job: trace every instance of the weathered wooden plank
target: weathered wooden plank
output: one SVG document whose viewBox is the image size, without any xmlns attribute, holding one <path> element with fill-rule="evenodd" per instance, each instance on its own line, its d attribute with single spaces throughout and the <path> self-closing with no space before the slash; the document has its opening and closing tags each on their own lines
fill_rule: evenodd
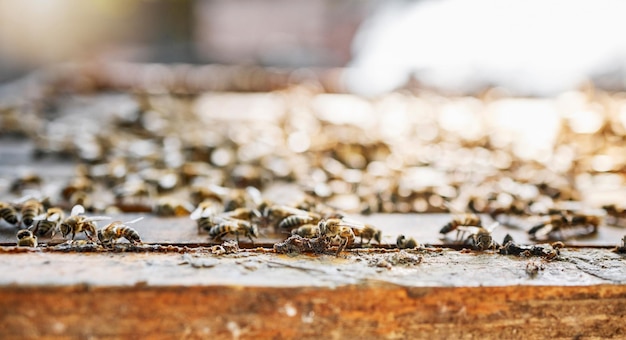
<svg viewBox="0 0 626 340">
<path fill-rule="evenodd" d="M 421 263 L 397 264 L 388 269 L 374 265 L 362 254 L 352 253 L 340 259 L 329 256 L 293 258 L 245 251 L 234 255 L 215 257 L 204 255 L 192 259 L 207 262 L 207 267 L 193 267 L 179 254 L 52 254 L 29 253 L 0 256 L 3 277 L 0 292 L 0 333 L 3 338 L 35 338 L 54 339 L 68 337 L 118 338 L 123 337 L 174 338 L 361 338 L 470 338 L 623 337 L 626 331 L 622 316 L 626 303 L 626 287 L 616 281 L 580 271 L 575 260 L 547 262 L 533 279 L 527 274 L 526 263 L 536 260 L 490 254 L 468 254 L 452 251 L 440 253 L 420 252 Z M 620 256 L 601 250 L 602 254 L 592 254 L 585 250 L 565 251 L 562 256 L 568 258 L 591 256 L 600 260 L 592 265 L 598 270 L 608 263 L 622 273 L 618 280 L 624 281 L 624 261 Z M 398 255 L 394 253 L 371 254 L 372 258 Z"/>
</svg>

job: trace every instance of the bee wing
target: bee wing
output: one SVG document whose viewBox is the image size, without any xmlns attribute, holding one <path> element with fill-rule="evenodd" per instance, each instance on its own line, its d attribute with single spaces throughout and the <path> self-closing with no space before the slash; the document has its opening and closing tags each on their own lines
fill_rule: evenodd
<svg viewBox="0 0 626 340">
<path fill-rule="evenodd" d="M 54 213 L 48 217 L 47 220 L 51 222 L 57 222 L 60 218 L 61 217 L 59 213 Z"/>
<path fill-rule="evenodd" d="M 342 218 L 341 221 L 340 225 L 345 226 L 351 227 L 352 228 L 361 229 L 365 227 L 365 224 L 359 221 L 354 220 L 349 218 Z"/>
<path fill-rule="evenodd" d="M 47 214 L 45 213 L 38 215 L 32 219 L 35 221 L 37 221 L 46 220 Z"/>
<path fill-rule="evenodd" d="M 135 219 L 124 223 L 125 224 L 132 224 L 137 222 L 143 219 L 144 217 L 142 216 L 140 217 L 139 217 Z"/>
<path fill-rule="evenodd" d="M 448 201 L 444 201 L 443 204 L 451 213 L 456 215 L 460 215 L 464 214 L 464 210 L 452 205 L 452 203 Z"/>
<path fill-rule="evenodd" d="M 200 206 L 199 205 L 190 215 L 190 219 L 195 220 L 197 220 L 202 217 L 202 212 L 203 214 L 204 208 Z"/>
<path fill-rule="evenodd" d="M 96 221 L 109 220 L 112 218 L 108 216 L 92 216 L 84 219 L 84 221 Z"/>
<path fill-rule="evenodd" d="M 500 224 L 500 223 L 496 221 L 486 228 L 485 229 L 490 233 L 492 233 Z"/>
<path fill-rule="evenodd" d="M 472 234 L 474 234 L 481 230 L 483 228 L 472 226 L 458 226 L 457 229 L 458 230 Z"/>
<path fill-rule="evenodd" d="M 209 189 L 218 195 L 223 196 L 221 197 L 227 196 L 230 192 L 231 191 L 227 188 L 222 186 L 219 186 L 214 184 L 210 184 L 209 187 Z"/>
<path fill-rule="evenodd" d="M 252 200 L 252 201 L 256 207 L 257 206 L 262 203 L 262 195 L 259 189 L 257 188 L 252 186 L 248 186 L 245 190 Z"/>
<path fill-rule="evenodd" d="M 71 213 L 72 216 L 83 214 L 85 213 L 85 209 L 82 205 L 78 204 L 79 205 L 76 205 L 72 208 Z"/>
</svg>

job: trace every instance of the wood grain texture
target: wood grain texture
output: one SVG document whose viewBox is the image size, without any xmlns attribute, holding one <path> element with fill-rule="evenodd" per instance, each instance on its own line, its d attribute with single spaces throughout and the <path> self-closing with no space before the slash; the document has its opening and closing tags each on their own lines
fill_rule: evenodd
<svg viewBox="0 0 626 340">
<path fill-rule="evenodd" d="M 116 339 L 120 338 L 181 339 L 211 338 L 228 339 L 311 339 L 328 338 L 337 339 L 356 338 L 360 339 L 455 338 L 459 339 L 546 338 L 624 338 L 626 331 L 622 312 L 626 307 L 626 287 L 612 285 L 559 287 L 525 286 L 457 288 L 407 287 L 373 284 L 334 288 L 319 288 L 301 287 L 287 288 L 210 286 L 206 287 L 148 287 L 94 288 L 81 286 L 54 288 L 3 287 L 0 291 L 0 315 L 2 339 L 33 338 L 55 339 L 73 338 Z"/>
</svg>

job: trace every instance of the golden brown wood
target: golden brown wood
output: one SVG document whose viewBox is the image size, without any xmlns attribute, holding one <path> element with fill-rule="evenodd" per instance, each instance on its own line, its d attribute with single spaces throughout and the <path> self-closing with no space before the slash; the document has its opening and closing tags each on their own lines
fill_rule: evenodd
<svg viewBox="0 0 626 340">
<path fill-rule="evenodd" d="M 67 337 L 108 339 L 141 337 L 154 339 L 177 338 L 289 339 L 350 338 L 368 339 L 381 338 L 397 339 L 416 338 L 478 338 L 491 339 L 514 338 L 620 338 L 626 334 L 622 316 L 626 303 L 626 287 L 612 285 L 560 287 L 525 286 L 457 288 L 404 287 L 389 285 L 366 284 L 332 289 L 303 287 L 285 288 L 209 286 L 205 287 L 142 287 L 94 288 L 78 286 L 52 288 L 6 287 L 0 290 L 0 318 L 2 339 L 25 338 L 58 339 Z"/>
</svg>

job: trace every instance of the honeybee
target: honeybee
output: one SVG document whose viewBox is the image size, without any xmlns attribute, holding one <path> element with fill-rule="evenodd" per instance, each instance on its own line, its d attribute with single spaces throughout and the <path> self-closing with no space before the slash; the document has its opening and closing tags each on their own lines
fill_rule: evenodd
<svg viewBox="0 0 626 340">
<path fill-rule="evenodd" d="M 607 224 L 622 227 L 626 227 L 626 209 L 618 206 L 614 204 L 609 204 L 611 205 L 606 205 L 602 207 L 605 211 L 607 215 L 605 219 Z"/>
<path fill-rule="evenodd" d="M 318 225 L 314 224 L 304 224 L 299 227 L 292 230 L 291 233 L 293 235 L 298 235 L 305 238 L 315 238 L 320 236 L 320 229 Z"/>
<path fill-rule="evenodd" d="M 353 225 L 346 222 L 341 219 L 335 218 L 321 220 L 318 224 L 320 231 L 320 235 L 327 238 L 334 239 L 339 239 L 339 244 L 338 249 L 336 254 L 337 256 L 350 244 L 354 241 L 355 235 L 352 229 Z"/>
<path fill-rule="evenodd" d="M 364 224 L 363 227 L 353 227 L 352 229 L 356 237 L 360 237 L 360 242 L 362 246 L 363 240 L 367 238 L 367 244 L 370 244 L 373 238 L 378 244 L 381 244 L 382 231 L 376 228 L 370 224 Z"/>
<path fill-rule="evenodd" d="M 54 236 L 57 226 L 64 218 L 64 213 L 61 208 L 53 207 L 54 208 L 49 208 L 46 212 L 34 218 L 35 222 L 34 227 L 33 234 L 40 236 L 46 235 L 50 233 Z"/>
<path fill-rule="evenodd" d="M 215 225 L 209 230 L 209 234 L 214 240 L 219 241 L 225 236 L 229 234 L 234 234 L 236 238 L 237 242 L 239 242 L 239 234 L 242 234 L 250 239 L 251 243 L 254 243 L 253 237 L 258 237 L 258 231 L 257 226 L 246 221 L 234 219 L 219 218 L 216 225 Z"/>
<path fill-rule="evenodd" d="M 25 189 L 30 188 L 37 188 L 42 184 L 42 179 L 39 175 L 32 173 L 14 179 L 11 184 L 10 191 L 14 193 L 18 193 Z"/>
<path fill-rule="evenodd" d="M 83 175 L 81 176 L 75 177 L 62 189 L 61 193 L 62 197 L 66 200 L 70 200 L 70 197 L 77 192 L 92 192 L 94 187 L 93 181 L 88 177 Z"/>
<path fill-rule="evenodd" d="M 290 206 L 282 205 L 268 205 L 261 211 L 263 219 L 266 223 L 270 223 L 279 228 L 290 229 L 306 223 L 317 223 L 322 217 L 317 213 L 295 208 Z M 283 224 L 283 220 L 290 218 L 288 221 L 287 219 Z M 291 218 L 293 216 L 300 216 L 298 217 Z"/>
<path fill-rule="evenodd" d="M 93 236 L 95 236 L 97 227 L 95 221 L 108 219 L 108 217 L 103 216 L 99 216 L 87 217 L 83 215 L 85 211 L 84 207 L 80 205 L 77 205 L 72 208 L 70 216 L 63 221 L 60 225 L 60 230 L 64 238 L 70 233 L 72 233 L 72 240 L 74 240 L 76 233 L 84 232 L 86 236 L 89 240 L 94 241 Z"/>
<path fill-rule="evenodd" d="M 123 238 L 127 240 L 132 244 L 141 243 L 141 239 L 137 231 L 126 224 L 132 224 L 139 221 L 144 218 L 141 217 L 134 220 L 126 222 L 119 221 L 115 221 L 103 227 L 97 231 L 97 236 L 102 245 L 107 246 L 112 246 L 118 239 Z"/>
<path fill-rule="evenodd" d="M 156 215 L 161 216 L 185 216 L 190 214 L 194 209 L 191 203 L 171 197 L 161 197 L 155 204 L 152 210 Z"/>
<path fill-rule="evenodd" d="M 484 250 L 491 249 L 495 250 L 499 245 L 496 241 L 492 239 L 491 232 L 500 224 L 496 221 L 492 226 L 488 228 L 472 226 L 459 226 L 458 229 L 465 233 L 469 233 L 469 236 L 465 239 L 465 244 L 472 246 L 476 250 Z"/>
<path fill-rule="evenodd" d="M 37 247 L 37 237 L 33 235 L 33 234 L 30 230 L 24 229 L 18 231 L 16 237 L 17 235 L 17 246 L 33 247 Z"/>
<path fill-rule="evenodd" d="M 41 215 L 44 211 L 44 207 L 41 201 L 32 198 L 24 202 L 21 208 L 21 214 L 22 216 L 21 221 L 24 226 L 28 228 L 32 226 L 34 222 L 35 217 Z"/>
<path fill-rule="evenodd" d="M 468 214 L 464 214 L 453 218 L 452 221 L 442 227 L 440 231 L 440 234 L 444 235 L 455 230 L 457 231 L 456 238 L 457 242 L 460 238 L 461 234 L 465 229 L 460 227 L 471 227 L 482 228 L 482 222 L 480 217 L 475 214 L 470 213 Z"/>
<path fill-rule="evenodd" d="M 215 224 L 214 219 L 217 215 L 221 209 L 221 205 L 220 205 L 213 200 L 205 200 L 199 204 L 197 208 L 190 214 L 190 219 L 195 220 L 197 224 L 199 234 L 202 230 L 206 231 L 210 231 L 214 224 Z"/>
<path fill-rule="evenodd" d="M 564 239 L 563 230 L 566 230 L 581 227 L 587 230 L 582 235 L 591 235 L 597 232 L 597 229 L 600 223 L 600 216 L 582 214 L 578 213 L 569 214 L 562 212 L 558 212 L 556 213 L 552 213 L 546 221 L 536 225 L 529 230 L 528 233 L 532 239 Z"/>
<path fill-rule="evenodd" d="M 217 202 L 221 204 L 223 201 L 223 197 L 228 189 L 218 186 L 214 185 L 206 186 L 200 186 L 196 185 L 191 187 L 190 192 L 190 197 L 193 204 L 197 205 L 205 201 L 209 200 Z"/>
<path fill-rule="evenodd" d="M 244 208 L 239 208 L 229 211 L 220 214 L 220 216 L 226 218 L 230 218 L 244 220 L 251 222 L 256 218 L 258 218 L 261 216 L 259 211 L 255 209 L 242 207 Z"/>
<path fill-rule="evenodd" d="M 115 188 L 114 189 L 115 198 L 118 204 L 126 203 L 123 201 L 130 199 L 135 202 L 141 203 L 144 199 L 148 199 L 156 195 L 155 188 L 150 185 L 140 178 L 129 178 L 124 182 Z"/>
<path fill-rule="evenodd" d="M 279 222 L 278 227 L 281 230 L 291 229 L 299 227 L 308 224 L 314 224 L 319 222 L 319 218 L 314 217 L 309 215 L 292 215 L 284 218 Z"/>
<path fill-rule="evenodd" d="M 4 219 L 7 223 L 14 225 L 17 225 L 19 221 L 18 215 L 17 211 L 13 205 L 4 202 L 0 202 L 0 219 Z"/>
<path fill-rule="evenodd" d="M 418 244 L 414 238 L 409 238 L 407 239 L 404 235 L 400 235 L 397 237 L 396 244 L 399 250 L 400 249 L 412 249 L 418 247 Z"/>
</svg>

